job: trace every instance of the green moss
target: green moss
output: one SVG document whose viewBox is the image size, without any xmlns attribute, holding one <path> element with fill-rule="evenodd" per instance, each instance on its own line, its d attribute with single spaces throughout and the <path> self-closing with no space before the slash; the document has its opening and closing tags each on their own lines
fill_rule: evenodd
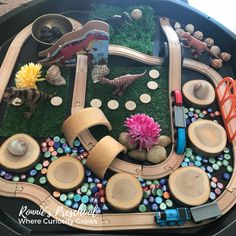
<svg viewBox="0 0 236 236">
<path fill-rule="evenodd" d="M 108 131 L 100 127 L 92 130 L 92 132 L 98 139 L 108 134 L 116 138 L 118 137 L 119 133 L 125 130 L 123 124 L 126 118 L 133 114 L 140 113 L 144 113 L 154 118 L 161 126 L 162 130 L 161 134 L 166 135 L 171 135 L 170 120 L 169 104 L 168 93 L 168 76 L 167 69 L 163 67 L 157 68 L 160 72 L 160 76 L 157 80 L 159 87 L 157 90 L 152 91 L 147 88 L 147 82 L 151 80 L 147 73 L 145 77 L 140 78 L 137 80 L 129 87 L 127 89 L 122 97 L 116 97 L 112 95 L 113 88 L 111 86 L 99 84 L 100 83 L 93 84 L 92 79 L 88 76 L 87 92 L 86 99 L 86 106 L 90 106 L 90 101 L 95 98 L 101 99 L 102 103 L 102 110 L 110 122 L 113 128 L 111 132 Z M 125 67 L 110 67 L 110 71 L 109 78 L 111 79 L 128 73 L 132 74 L 141 73 L 148 67 L 139 67 L 133 68 Z M 152 97 L 152 101 L 148 104 L 144 104 L 139 100 L 140 94 L 147 93 Z M 116 99 L 119 103 L 119 108 L 116 110 L 110 110 L 107 106 L 107 102 L 112 99 Z M 131 100 L 135 101 L 137 106 L 134 111 L 127 111 L 125 108 L 125 102 Z"/>
<path fill-rule="evenodd" d="M 3 120 L 0 127 L 0 132 L 1 136 L 10 136 L 17 133 L 26 133 L 32 136 L 37 137 L 47 137 L 55 135 L 60 135 L 61 130 L 61 126 L 67 114 L 68 102 L 70 97 L 69 92 L 69 87 L 70 69 L 68 68 L 61 69 L 62 76 L 64 76 L 67 81 L 67 86 L 53 86 L 45 82 L 38 83 L 38 89 L 48 94 L 55 94 L 63 98 L 63 103 L 61 106 L 55 107 L 51 105 L 50 101 L 41 101 L 38 105 L 35 112 L 28 120 L 24 116 L 24 112 L 29 111 L 29 107 L 23 106 L 19 107 L 15 107 L 11 105 L 8 106 L 5 112 Z"/>
<path fill-rule="evenodd" d="M 133 9 L 137 8 L 141 10 L 143 14 L 143 16 L 140 20 L 134 21 L 130 24 L 125 24 L 121 29 L 116 31 L 110 26 L 110 43 L 129 47 L 148 54 L 152 54 L 153 48 L 153 41 L 155 29 L 154 9 L 148 6 L 140 6 L 124 7 L 112 6 L 101 4 L 94 4 L 90 13 L 89 19 L 101 18 L 106 19 L 114 15 L 120 14 L 125 11 L 130 13 Z"/>
</svg>

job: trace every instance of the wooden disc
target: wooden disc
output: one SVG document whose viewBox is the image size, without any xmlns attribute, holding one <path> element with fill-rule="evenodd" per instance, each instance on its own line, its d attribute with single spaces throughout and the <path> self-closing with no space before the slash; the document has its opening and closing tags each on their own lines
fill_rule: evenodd
<svg viewBox="0 0 236 236">
<path fill-rule="evenodd" d="M 214 102 L 215 98 L 215 90 L 213 86 L 208 82 L 203 80 L 192 80 L 185 83 L 182 90 L 183 92 L 183 94 L 186 100 L 193 105 L 201 107 L 204 107 L 208 106 Z M 197 94 L 194 94 L 197 92 L 194 92 L 194 86 L 195 86 L 199 83 L 203 85 L 201 89 L 200 87 L 199 90 Z M 205 96 L 201 97 L 201 95 L 202 94 Z"/>
<path fill-rule="evenodd" d="M 160 75 L 158 70 L 153 69 L 149 71 L 149 76 L 153 79 L 157 79 L 159 76 Z"/>
<path fill-rule="evenodd" d="M 108 108 L 112 110 L 114 110 L 118 109 L 119 105 L 118 101 L 114 100 L 110 100 L 107 104 Z"/>
<path fill-rule="evenodd" d="M 176 170 L 169 176 L 169 184 L 170 190 L 173 195 L 176 199 L 184 204 L 192 206 L 195 206 L 200 205 L 204 203 L 209 199 L 210 193 L 210 185 L 208 176 L 205 171 L 204 171 L 200 168 L 191 166 L 187 167 L 183 167 Z"/>
<path fill-rule="evenodd" d="M 147 94 L 142 94 L 140 97 L 140 101 L 145 104 L 150 103 L 151 99 L 151 96 Z"/>
<path fill-rule="evenodd" d="M 79 186 L 82 182 L 84 178 L 84 168 L 80 161 L 78 159 L 71 157 L 60 157 L 51 163 L 49 167 L 48 166 L 47 177 L 48 181 L 51 185 L 57 189 L 62 190 L 62 191 L 71 190 Z"/>
<path fill-rule="evenodd" d="M 17 134 L 12 136 L 5 141 L 0 148 L 0 164 L 7 169 L 16 172 L 22 172 L 30 168 L 38 159 L 40 155 L 40 147 L 36 140 L 34 139 L 30 136 L 26 134 Z M 27 146 L 27 150 L 25 154 L 21 156 L 16 156 L 10 153 L 7 148 L 9 144 L 17 140 L 19 140 L 24 142 Z"/>
<path fill-rule="evenodd" d="M 225 148 L 227 141 L 227 136 L 225 131 L 223 127 L 220 125 L 212 121 L 208 120 L 198 120 L 190 124 L 188 131 L 188 135 L 190 140 L 198 152 L 203 155 L 209 156 L 209 155 L 213 156 L 219 154 Z"/>
<path fill-rule="evenodd" d="M 147 83 L 147 87 L 151 90 L 156 90 L 158 87 L 158 83 L 157 83 L 154 81 L 150 81 Z"/>
<path fill-rule="evenodd" d="M 132 111 L 136 109 L 136 103 L 133 101 L 127 101 L 125 104 L 125 108 L 130 111 Z"/>
<path fill-rule="evenodd" d="M 51 100 L 51 104 L 54 106 L 60 106 L 61 105 L 63 101 L 61 97 L 57 96 L 53 97 Z"/>
<path fill-rule="evenodd" d="M 95 107 L 100 108 L 102 105 L 102 103 L 100 99 L 92 99 L 90 102 L 91 107 Z"/>
<path fill-rule="evenodd" d="M 106 195 L 107 201 L 111 206 L 119 211 L 127 212 L 137 207 L 140 203 L 142 199 L 143 193 L 143 191 L 140 182 L 133 176 L 127 173 L 119 173 L 114 175 L 108 180 L 105 192 L 106 192 Z"/>
</svg>

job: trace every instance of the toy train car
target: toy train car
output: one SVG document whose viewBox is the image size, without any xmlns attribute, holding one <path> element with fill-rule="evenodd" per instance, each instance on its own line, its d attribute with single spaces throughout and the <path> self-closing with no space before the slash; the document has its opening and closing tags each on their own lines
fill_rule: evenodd
<svg viewBox="0 0 236 236">
<path fill-rule="evenodd" d="M 163 212 L 156 212 L 155 218 L 157 223 L 158 224 L 163 227 L 164 226 L 171 226 L 182 225 L 187 221 L 191 219 L 191 216 L 188 208 L 178 208 L 176 209 L 168 209 Z"/>
<path fill-rule="evenodd" d="M 176 89 L 172 91 L 172 95 L 174 98 L 174 103 L 173 101 L 174 109 L 174 124 L 177 131 L 176 153 L 180 155 L 184 153 L 185 148 L 186 144 L 186 132 L 185 130 L 186 126 L 186 122 L 183 104 L 182 94 L 180 90 Z"/>
</svg>

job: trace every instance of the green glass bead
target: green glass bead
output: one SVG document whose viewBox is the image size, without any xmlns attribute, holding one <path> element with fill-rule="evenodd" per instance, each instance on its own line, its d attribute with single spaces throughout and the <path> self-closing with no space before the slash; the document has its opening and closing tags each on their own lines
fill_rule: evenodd
<svg viewBox="0 0 236 236">
<path fill-rule="evenodd" d="M 56 153 L 62 154 L 64 152 L 62 148 L 60 147 L 59 148 L 58 147 L 56 151 L 58 152 Z"/>
<path fill-rule="evenodd" d="M 190 157 L 192 154 L 192 149 L 190 148 L 186 148 L 185 152 L 185 156 L 188 157 Z"/>
<path fill-rule="evenodd" d="M 88 189 L 88 187 L 83 185 L 80 189 L 82 193 L 86 193 Z"/>
<path fill-rule="evenodd" d="M 62 201 L 63 202 L 67 200 L 67 195 L 65 194 L 61 194 L 60 197 L 60 201 Z"/>
<path fill-rule="evenodd" d="M 82 213 L 82 210 L 84 213 L 87 209 L 87 206 L 83 203 L 81 203 L 79 209 Z"/>
<path fill-rule="evenodd" d="M 157 195 L 156 191 L 158 191 L 156 189 L 152 189 L 151 192 L 153 196 L 156 196 Z"/>
<path fill-rule="evenodd" d="M 50 151 L 46 151 L 44 154 L 45 159 L 46 158 L 49 158 L 51 155 Z"/>
<path fill-rule="evenodd" d="M 13 176 L 12 180 L 15 182 L 18 182 L 20 179 L 20 177 L 18 176 Z"/>
<path fill-rule="evenodd" d="M 51 156 L 51 161 L 54 161 L 59 158 L 57 156 L 53 156 L 52 158 Z"/>
<path fill-rule="evenodd" d="M 167 207 L 165 203 L 161 203 L 159 207 L 160 207 L 161 210 L 166 210 Z"/>
<path fill-rule="evenodd" d="M 158 194 L 156 195 L 161 197 L 163 194 L 163 190 L 159 189 L 158 189 L 156 193 Z"/>
<path fill-rule="evenodd" d="M 149 197 L 150 195 L 150 191 L 144 191 L 143 194 L 143 198 L 145 198 L 145 199 Z"/>
<path fill-rule="evenodd" d="M 165 203 L 166 203 L 167 207 L 171 208 L 173 205 L 173 201 L 169 199 L 167 199 Z"/>
<path fill-rule="evenodd" d="M 94 183 L 90 183 L 89 188 L 91 189 L 97 184 Z"/>
<path fill-rule="evenodd" d="M 227 172 L 232 173 L 233 171 L 233 170 L 232 166 L 227 166 L 226 169 Z"/>
<path fill-rule="evenodd" d="M 62 144 L 66 143 L 66 139 L 65 138 L 61 138 L 60 141 Z"/>
<path fill-rule="evenodd" d="M 224 159 L 222 163 L 224 167 L 225 166 L 228 166 L 229 165 L 229 161 L 225 159 Z"/>
<path fill-rule="evenodd" d="M 145 205 L 141 204 L 140 206 L 139 204 L 138 210 L 141 212 L 146 212 L 146 210 L 147 210 Z"/>
<path fill-rule="evenodd" d="M 81 162 L 84 166 L 86 163 L 86 159 L 82 159 Z"/>
<path fill-rule="evenodd" d="M 91 196 L 92 194 L 92 192 L 89 188 L 86 193 L 87 196 Z"/>
<path fill-rule="evenodd" d="M 195 109 L 195 111 L 197 114 L 201 113 L 201 110 L 199 109 Z"/>
<path fill-rule="evenodd" d="M 230 151 L 231 150 L 227 147 L 225 147 L 223 151 L 225 153 L 229 153 Z"/>
<path fill-rule="evenodd" d="M 95 207 L 91 204 L 90 203 L 87 207 L 87 210 L 91 212 L 93 212 L 94 208 Z"/>
<path fill-rule="evenodd" d="M 231 159 L 231 155 L 227 153 L 225 154 L 224 155 L 224 159 L 229 160 Z"/>
<path fill-rule="evenodd" d="M 42 176 L 41 178 L 40 176 L 39 183 L 43 185 L 44 184 L 47 182 L 47 178 L 44 176 Z"/>
<path fill-rule="evenodd" d="M 67 195 L 68 199 L 72 200 L 73 199 L 75 194 L 73 192 L 69 192 Z"/>
<path fill-rule="evenodd" d="M 219 171 L 219 167 L 216 163 L 212 165 L 212 168 L 217 171 L 218 169 Z"/>
<path fill-rule="evenodd" d="M 191 108 L 190 106 L 189 111 L 193 112 L 195 110 L 192 106 Z"/>
<path fill-rule="evenodd" d="M 211 158 L 213 157 L 209 158 L 209 162 L 212 164 L 214 164 L 216 162 L 215 158 Z"/>
<path fill-rule="evenodd" d="M 39 171 L 39 169 L 40 171 L 43 167 L 41 163 L 38 163 L 35 165 L 35 169 Z"/>
<path fill-rule="evenodd" d="M 28 183 L 34 183 L 35 182 L 35 178 L 33 177 L 28 177 L 27 180 Z"/>
<path fill-rule="evenodd" d="M 222 161 L 217 161 L 216 163 L 220 168 L 222 165 Z"/>
<path fill-rule="evenodd" d="M 59 142 L 60 141 L 60 137 L 58 136 L 56 136 L 53 138 L 54 142 Z"/>
<path fill-rule="evenodd" d="M 157 180 L 153 180 L 153 184 L 157 185 L 158 183 L 159 185 L 159 181 Z"/>
</svg>

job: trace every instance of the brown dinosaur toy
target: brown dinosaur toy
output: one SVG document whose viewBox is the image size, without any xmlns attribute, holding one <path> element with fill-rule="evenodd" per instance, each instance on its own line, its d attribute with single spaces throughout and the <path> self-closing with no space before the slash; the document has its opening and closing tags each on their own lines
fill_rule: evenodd
<svg viewBox="0 0 236 236">
<path fill-rule="evenodd" d="M 16 98 L 18 98 L 22 101 L 18 104 L 25 104 L 25 105 L 30 107 L 30 111 L 29 112 L 25 112 L 25 117 L 28 118 L 32 115 L 36 108 L 40 100 L 49 99 L 50 99 L 56 94 L 52 95 L 49 95 L 42 92 L 37 89 L 32 88 L 26 89 L 19 89 L 15 87 L 7 87 L 4 94 L 3 99 L 3 101 L 9 104 L 13 103 L 11 102 Z"/>
<path fill-rule="evenodd" d="M 98 78 L 98 80 L 103 84 L 107 84 L 116 87 L 116 89 L 113 93 L 113 95 L 115 95 L 122 96 L 126 88 L 130 85 L 137 79 L 144 76 L 146 74 L 146 70 L 145 69 L 144 73 L 140 74 L 128 74 L 112 79 L 114 80 L 109 80 L 109 79 L 102 77 L 104 78 Z"/>
<path fill-rule="evenodd" d="M 193 52 L 195 58 L 198 59 L 200 55 L 203 51 L 205 51 L 212 56 L 218 59 L 221 59 L 211 51 L 210 50 L 206 45 L 205 43 L 193 37 L 189 32 L 185 32 L 181 37 L 181 39 L 183 42 L 187 42 L 187 45 L 184 44 L 184 47 L 188 48 L 192 48 Z"/>
</svg>

